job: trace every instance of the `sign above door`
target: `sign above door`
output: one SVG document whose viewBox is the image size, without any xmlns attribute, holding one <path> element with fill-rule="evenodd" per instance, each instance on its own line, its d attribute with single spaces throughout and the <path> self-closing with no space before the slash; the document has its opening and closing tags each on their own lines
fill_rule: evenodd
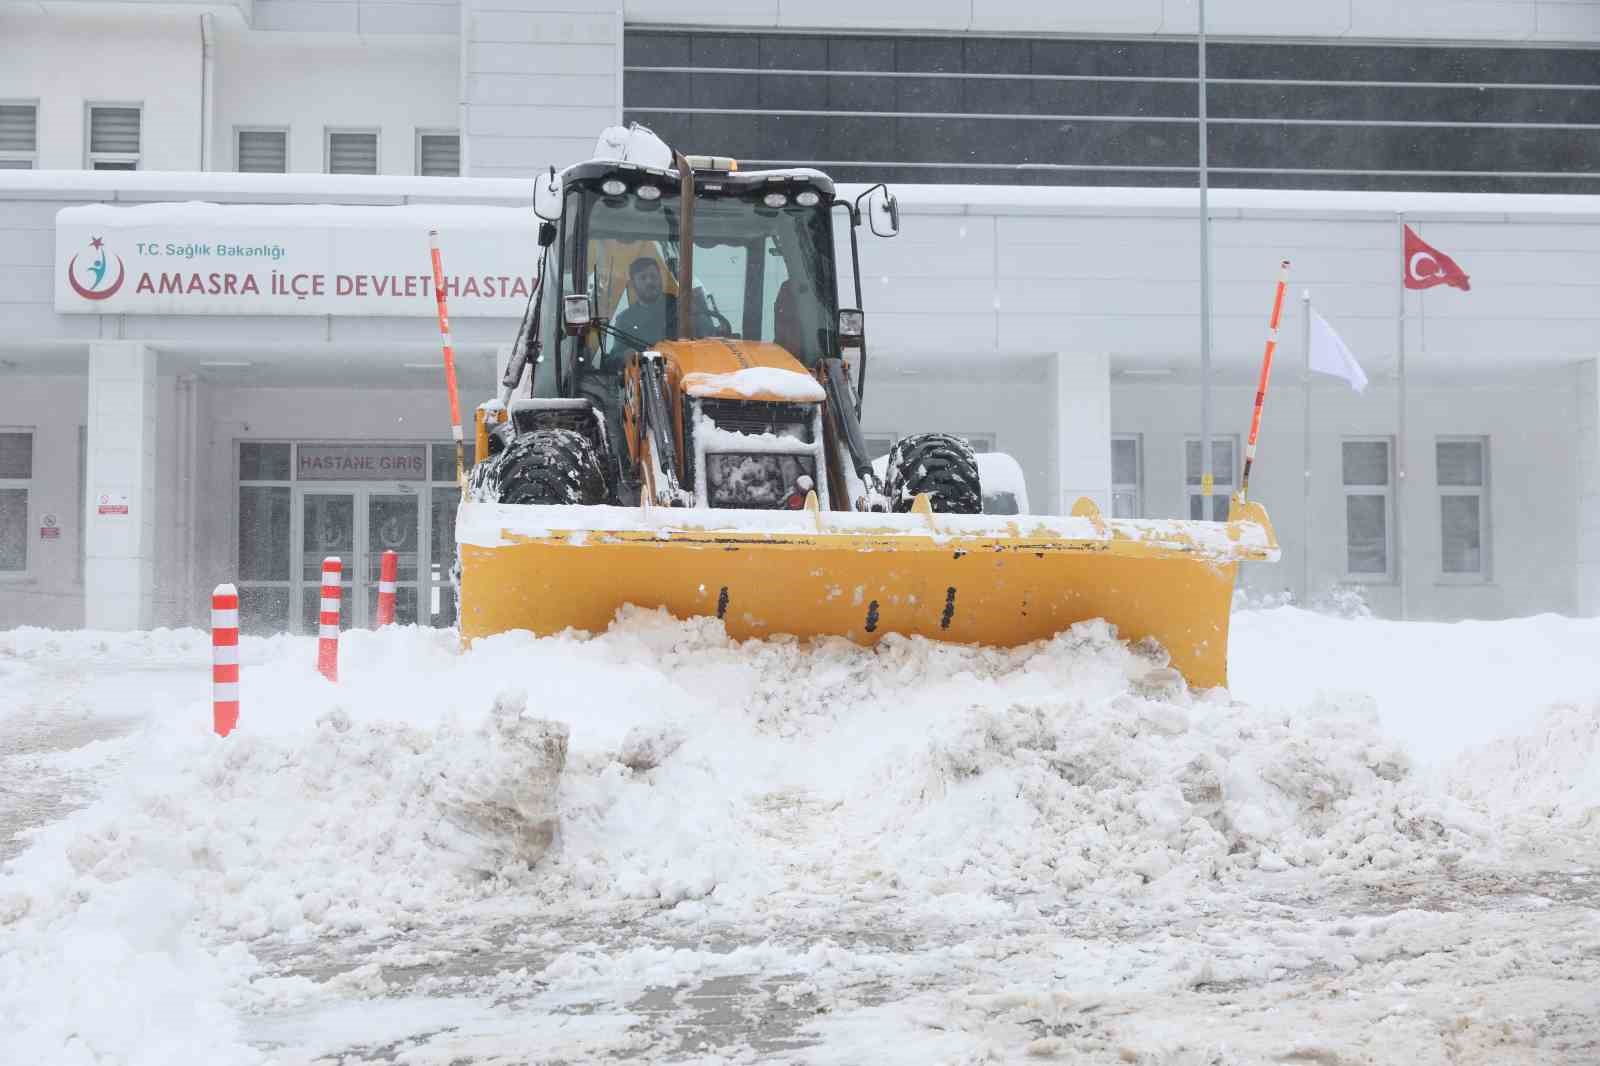
<svg viewBox="0 0 1600 1066">
<path fill-rule="evenodd" d="M 302 444 L 297 449 L 296 479 L 303 481 L 425 481 L 428 475 L 426 444 L 403 445 L 350 443 L 342 444 Z"/>
</svg>

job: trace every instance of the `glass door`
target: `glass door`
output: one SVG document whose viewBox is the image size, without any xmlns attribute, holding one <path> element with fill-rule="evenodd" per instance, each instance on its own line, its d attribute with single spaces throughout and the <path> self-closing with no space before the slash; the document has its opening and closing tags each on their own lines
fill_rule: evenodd
<svg viewBox="0 0 1600 1066">
<path fill-rule="evenodd" d="M 357 500 L 360 489 L 341 490 L 302 490 L 300 511 L 301 543 L 299 632 L 313 634 L 318 631 L 323 559 L 329 556 L 338 556 L 342 562 L 341 585 L 341 628 L 349 628 L 359 606 L 351 603 L 352 585 L 355 563 Z"/>
<path fill-rule="evenodd" d="M 369 627 L 376 626 L 378 587 L 384 551 L 396 551 L 398 566 L 395 611 L 395 623 L 412 626 L 418 622 L 418 615 L 421 550 L 421 518 L 420 495 L 406 486 L 398 486 L 395 491 L 365 489 L 366 549 L 361 567 L 364 579 L 365 606 L 361 615 Z"/>
</svg>

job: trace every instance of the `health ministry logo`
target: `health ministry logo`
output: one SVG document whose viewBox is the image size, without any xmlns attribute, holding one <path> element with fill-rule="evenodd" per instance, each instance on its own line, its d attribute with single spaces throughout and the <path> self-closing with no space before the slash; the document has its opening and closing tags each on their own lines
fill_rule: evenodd
<svg viewBox="0 0 1600 1066">
<path fill-rule="evenodd" d="M 96 258 L 85 265 L 81 272 L 78 263 L 81 253 L 75 254 L 69 262 L 67 276 L 72 289 L 84 299 L 95 301 L 107 299 L 119 290 L 125 279 L 125 268 L 121 256 L 116 256 L 117 268 L 116 277 L 107 284 L 108 260 L 102 237 L 96 236 L 89 242 Z M 80 280 L 80 274 L 88 283 Z"/>
</svg>

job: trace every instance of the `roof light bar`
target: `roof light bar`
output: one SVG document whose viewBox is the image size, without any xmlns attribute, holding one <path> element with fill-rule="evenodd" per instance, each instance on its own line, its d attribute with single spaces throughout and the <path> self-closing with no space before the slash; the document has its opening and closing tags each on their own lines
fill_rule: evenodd
<svg viewBox="0 0 1600 1066">
<path fill-rule="evenodd" d="M 696 170 L 734 172 L 738 170 L 738 161 L 730 157 L 699 155 L 690 155 L 685 157 L 692 168 Z"/>
</svg>

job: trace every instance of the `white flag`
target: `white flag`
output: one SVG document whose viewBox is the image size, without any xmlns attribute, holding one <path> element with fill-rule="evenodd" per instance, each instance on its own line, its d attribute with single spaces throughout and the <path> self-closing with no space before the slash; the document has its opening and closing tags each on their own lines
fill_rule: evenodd
<svg viewBox="0 0 1600 1066">
<path fill-rule="evenodd" d="M 1312 370 L 1340 378 L 1345 381 L 1358 393 L 1363 391 L 1368 383 L 1368 379 L 1358 362 L 1345 344 L 1315 309 L 1311 309 L 1309 364 Z"/>
</svg>

